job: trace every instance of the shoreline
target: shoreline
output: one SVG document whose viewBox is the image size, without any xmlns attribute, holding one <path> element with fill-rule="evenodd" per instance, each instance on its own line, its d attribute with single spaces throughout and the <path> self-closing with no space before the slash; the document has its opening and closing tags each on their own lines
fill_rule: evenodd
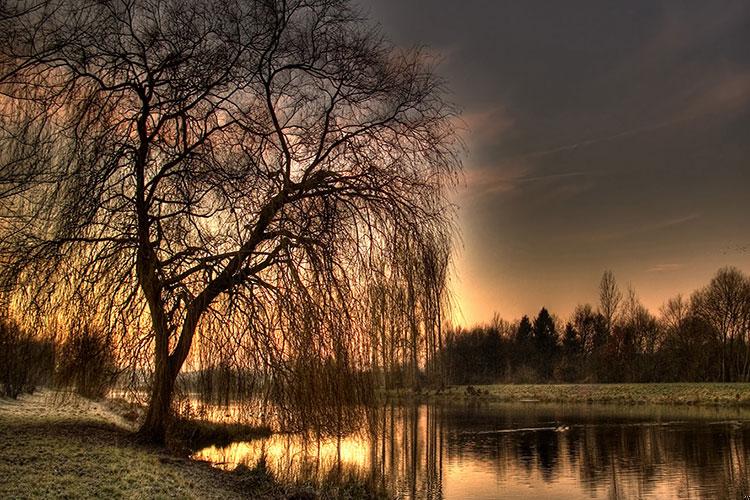
<svg viewBox="0 0 750 500">
<path fill-rule="evenodd" d="M 93 401 L 71 394 L 61 395 L 46 389 L 30 395 L 24 394 L 16 400 L 0 398 L 0 445 L 5 451 L 0 460 L 0 498 L 82 498 L 97 497 L 120 498 L 244 498 L 241 484 L 235 478 L 204 463 L 193 460 L 165 448 L 137 443 L 133 433 L 136 425 L 119 415 L 110 400 Z"/>
<path fill-rule="evenodd" d="M 570 403 L 640 405 L 646 404 L 739 407 L 750 407 L 750 383 L 613 383 L 611 384 L 508 384 L 454 385 L 441 389 L 426 389 L 418 392 L 403 389 L 384 391 L 380 394 L 386 402 L 416 401 L 421 402 L 462 402 L 477 401 L 513 403 Z"/>
<path fill-rule="evenodd" d="M 73 394 L 42 390 L 31 395 L 25 394 L 15 400 L 0 397 L 0 446 L 5 451 L 0 457 L 0 498 L 251 498 L 255 499 L 366 497 L 379 498 L 383 496 L 362 478 L 354 475 L 343 475 L 341 483 L 313 483 L 277 477 L 262 464 L 248 466 L 242 465 L 231 471 L 225 471 L 206 461 L 196 460 L 177 447 L 163 447 L 139 443 L 134 434 L 136 423 L 122 415 L 127 407 L 119 407 L 116 400 L 89 400 Z M 209 425 L 198 431 L 213 436 L 219 426 Z M 264 431 L 255 437 L 268 435 Z"/>
<path fill-rule="evenodd" d="M 98 497 L 121 498 L 283 498 L 296 493 L 316 494 L 309 484 L 297 484 L 275 477 L 263 468 L 240 467 L 231 473 L 166 448 L 140 444 L 134 438 L 135 423 L 124 416 L 127 407 L 118 407 L 115 400 L 92 401 L 73 395 L 44 390 L 15 400 L 0 398 L 0 445 L 6 451 L 0 459 L 0 498 Z M 468 386 L 451 386 L 441 390 L 425 390 L 417 393 L 404 390 L 380 394 L 392 403 L 431 402 L 449 404 L 495 403 L 588 405 L 595 412 L 625 411 L 630 419 L 633 412 L 652 411 L 643 405 L 659 405 L 667 412 L 676 407 L 683 416 L 699 418 L 707 412 L 727 413 L 727 418 L 737 418 L 725 410 L 733 409 L 744 414 L 750 406 L 750 383 L 679 383 L 675 384 L 499 384 Z M 355 478 L 342 489 L 334 489 L 328 497 L 335 498 L 337 494 L 367 494 L 366 484 L 360 479 Z"/>
</svg>

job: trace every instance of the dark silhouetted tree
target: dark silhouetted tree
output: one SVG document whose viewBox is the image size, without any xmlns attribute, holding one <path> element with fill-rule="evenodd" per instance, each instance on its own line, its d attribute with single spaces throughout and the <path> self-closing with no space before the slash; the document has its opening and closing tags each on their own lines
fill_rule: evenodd
<svg viewBox="0 0 750 500">
<path fill-rule="evenodd" d="M 571 322 L 567 322 L 563 333 L 561 345 L 561 354 L 555 374 L 555 378 L 560 380 L 573 382 L 580 378 L 582 371 L 581 363 L 583 359 L 583 352 L 581 338 L 579 333 Z"/>
<path fill-rule="evenodd" d="M 721 347 L 721 381 L 750 380 L 750 343 L 748 337 L 750 333 L 750 279 L 735 267 L 725 267 L 720 270 L 707 286 L 694 293 L 691 299 L 691 305 L 695 314 L 712 328 Z"/>
<path fill-rule="evenodd" d="M 582 349 L 582 344 L 580 336 L 571 322 L 567 322 L 565 328 L 562 340 L 563 353 L 567 356 L 575 356 L 581 353 Z"/>
<path fill-rule="evenodd" d="M 557 353 L 557 334 L 554 320 L 551 316 L 546 308 L 542 308 L 534 322 L 533 327 L 533 343 L 538 361 L 538 366 L 542 377 L 546 379 L 550 378 L 553 372 Z"/>
<path fill-rule="evenodd" d="M 523 347 L 531 345 L 533 336 L 533 330 L 531 322 L 528 316 L 524 315 L 519 323 L 517 328 L 515 337 L 515 341 L 518 345 Z"/>
<path fill-rule="evenodd" d="M 460 170 L 453 108 L 443 101 L 443 85 L 420 52 L 398 50 L 384 41 L 344 0 L 50 0 L 41 8 L 1 20 L 0 31 L 14 33 L 13 43 L 2 44 L 4 72 L 13 75 L 0 83 L 4 107 L 29 106 L 41 113 L 4 114 L 6 128 L 39 131 L 47 153 L 35 159 L 52 182 L 35 182 L 20 201 L 7 205 L 2 246 L 6 283 L 18 286 L 43 314 L 73 313 L 84 301 L 134 359 L 132 368 L 152 371 L 148 410 L 140 434 L 153 441 L 163 441 L 177 377 L 193 352 L 210 350 L 212 345 L 240 346 L 257 367 L 278 367 L 274 379 L 297 371 L 289 367 L 334 367 L 308 374 L 338 374 L 342 386 L 369 362 L 368 286 L 385 276 L 410 334 L 409 358 L 415 373 L 425 329 L 436 326 L 435 316 L 445 291 L 442 253 L 436 262 L 423 258 L 434 243 L 444 248 L 451 235 L 451 211 L 444 192 Z M 440 343 L 431 332 L 426 349 Z M 434 275 L 410 279 L 428 268 Z M 13 135 L 8 140 L 23 149 Z M 426 287 L 433 296 L 422 299 Z"/>
</svg>

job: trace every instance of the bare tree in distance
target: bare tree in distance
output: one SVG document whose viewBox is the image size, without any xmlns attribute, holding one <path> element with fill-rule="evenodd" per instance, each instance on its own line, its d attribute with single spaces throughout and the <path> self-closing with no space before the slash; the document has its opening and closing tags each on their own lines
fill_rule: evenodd
<svg viewBox="0 0 750 500">
<path fill-rule="evenodd" d="M 691 305 L 694 313 L 711 327 L 721 348 L 721 381 L 750 381 L 750 279 L 734 266 L 720 269 L 708 285 L 694 293 L 691 298 Z"/>
<path fill-rule="evenodd" d="M 606 270 L 601 279 L 599 286 L 599 304 L 600 310 L 606 321 L 607 332 L 611 334 L 618 315 L 623 297 L 616 280 L 614 274 L 611 270 Z"/>
<path fill-rule="evenodd" d="M 196 345 L 220 342 L 229 359 L 248 351 L 262 367 L 304 366 L 325 361 L 343 373 L 356 373 L 368 359 L 368 284 L 384 279 L 405 284 L 404 257 L 431 255 L 452 237 L 452 212 L 445 194 L 460 172 L 459 145 L 453 126 L 456 111 L 444 99 L 444 86 L 420 51 L 399 51 L 385 41 L 343 0 L 49 0 L 43 7 L 2 21 L 0 28 L 14 32 L 14 43 L 3 45 L 3 59 L 15 65 L 0 84 L 5 106 L 28 103 L 40 112 L 3 118 L 10 128 L 23 120 L 37 127 L 45 149 L 43 173 L 56 182 L 35 182 L 5 207 L 2 247 L 5 281 L 42 312 L 72 312 L 83 302 L 120 336 L 120 346 L 153 371 L 147 415 L 140 431 L 149 441 L 163 441 L 177 377 Z M 416 293 L 445 294 L 445 258 L 423 260 L 418 269 L 436 268 L 396 306 L 439 318 L 441 297 L 416 300 Z M 427 321 L 410 322 L 409 338 L 415 346 L 425 332 L 430 350 L 439 343 Z"/>
<path fill-rule="evenodd" d="M 689 316 L 691 314 L 689 301 L 681 294 L 667 300 L 660 308 L 660 312 L 663 325 L 668 332 L 673 333 L 678 331 Z"/>
</svg>

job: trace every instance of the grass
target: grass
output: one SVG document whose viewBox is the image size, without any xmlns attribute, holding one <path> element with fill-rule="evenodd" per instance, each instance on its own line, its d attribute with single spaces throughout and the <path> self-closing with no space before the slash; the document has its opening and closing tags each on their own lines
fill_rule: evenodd
<svg viewBox="0 0 750 500">
<path fill-rule="evenodd" d="M 408 391 L 394 391 L 387 393 L 387 397 L 395 400 L 414 398 L 426 400 L 449 400 L 477 399 L 502 402 L 522 402 L 526 401 L 580 403 L 707 405 L 736 406 L 750 406 L 750 383 L 649 383 L 642 384 L 498 384 L 471 386 L 450 386 L 446 389 L 416 393 Z"/>
<path fill-rule="evenodd" d="M 137 444 L 132 436 L 132 424 L 111 411 L 107 405 L 71 396 L 61 401 L 50 392 L 21 397 L 18 401 L 0 400 L 0 449 L 4 450 L 0 458 L 0 498 L 240 498 L 244 496 L 239 483 L 227 480 L 226 474 L 203 463 L 196 462 L 170 454 L 166 450 Z"/>
<path fill-rule="evenodd" d="M 29 498 L 198 498 L 202 499 L 223 498 L 297 498 L 301 499 L 356 498 L 383 498 L 385 494 L 373 488 L 367 478 L 345 473 L 335 481 L 313 484 L 298 478 L 277 478 L 261 464 L 251 468 L 241 467 L 232 472 L 220 470 L 205 462 L 196 461 L 162 448 L 138 444 L 132 433 L 136 427 L 131 406 L 119 400 L 98 402 L 74 396 L 46 391 L 32 395 L 23 395 L 18 400 L 0 399 L 0 494 L 0 498 L 24 499 Z M 180 430 L 190 438 L 186 445 L 194 445 L 201 439 L 246 439 L 269 434 L 267 429 L 253 429 L 246 426 L 225 426 L 190 421 L 182 423 Z"/>
</svg>

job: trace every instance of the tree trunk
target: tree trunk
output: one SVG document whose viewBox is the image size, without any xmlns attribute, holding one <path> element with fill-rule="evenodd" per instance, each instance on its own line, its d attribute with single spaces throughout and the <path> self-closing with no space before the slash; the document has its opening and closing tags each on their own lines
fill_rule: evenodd
<svg viewBox="0 0 750 500">
<path fill-rule="evenodd" d="M 171 406 L 177 377 L 188 356 L 199 320 L 202 314 L 204 302 L 202 296 L 200 301 L 192 304 L 188 309 L 185 321 L 182 326 L 181 333 L 172 355 L 169 355 L 169 335 L 165 328 L 156 327 L 155 364 L 154 378 L 152 384 L 150 401 L 146 417 L 138 433 L 144 441 L 159 444 L 164 444 L 167 430 L 171 416 Z M 161 324 L 155 321 L 155 325 Z M 161 318 L 157 314 L 157 319 Z"/>
<path fill-rule="evenodd" d="M 157 305 L 151 307 L 152 320 L 155 332 L 154 358 L 155 364 L 148 409 L 145 419 L 138 433 L 142 440 L 156 444 L 164 444 L 171 410 L 171 406 L 176 378 L 179 371 L 172 366 L 173 362 L 169 355 L 169 337 L 163 312 Z"/>
<path fill-rule="evenodd" d="M 171 407 L 176 377 L 176 373 L 169 369 L 169 363 L 164 363 L 164 368 L 154 373 L 154 378 L 152 386 L 150 400 L 146 417 L 138 432 L 139 436 L 145 441 L 156 444 L 165 444 L 166 433 L 171 416 Z"/>
</svg>

